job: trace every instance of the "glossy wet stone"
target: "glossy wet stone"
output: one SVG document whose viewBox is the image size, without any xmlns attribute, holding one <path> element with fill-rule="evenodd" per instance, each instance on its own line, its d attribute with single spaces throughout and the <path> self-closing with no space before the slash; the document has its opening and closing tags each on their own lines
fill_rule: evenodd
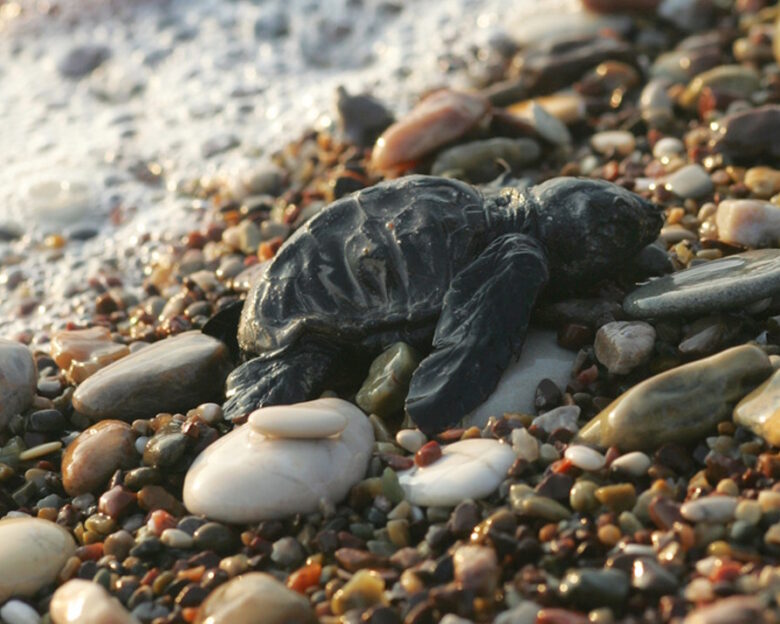
<svg viewBox="0 0 780 624">
<path fill-rule="evenodd" d="M 291 622 L 302 624 L 316 624 L 317 619 L 306 598 L 289 589 L 269 574 L 252 572 L 234 578 L 213 591 L 200 607 L 195 620 L 195 624 L 255 624 L 261 620 L 264 624 L 287 624 Z"/>
<path fill-rule="evenodd" d="M 696 105 L 703 90 L 707 88 L 732 94 L 737 97 L 748 97 L 759 88 L 760 78 L 759 73 L 748 67 L 740 65 L 721 65 L 697 75 L 688 85 L 680 98 L 681 106 L 692 107 Z"/>
<path fill-rule="evenodd" d="M 465 426 L 483 426 L 490 416 L 501 416 L 505 413 L 534 413 L 536 388 L 542 379 L 549 379 L 562 389 L 567 385 L 576 354 L 559 346 L 555 333 L 547 330 L 531 329 L 529 333 L 518 361 L 511 364 L 504 373 L 496 388 L 487 400 L 462 421 Z"/>
<path fill-rule="evenodd" d="M 735 408 L 733 414 L 734 422 L 750 430 L 761 437 L 774 446 L 780 446 L 780 371 L 777 371 L 767 380 L 739 402 Z"/>
<path fill-rule="evenodd" d="M 723 241 L 747 247 L 775 246 L 780 244 L 780 207 L 767 201 L 755 200 L 723 200 L 718 206 L 716 214 L 716 222 L 718 230 L 718 238 Z"/>
<path fill-rule="evenodd" d="M 780 249 L 766 249 L 750 251 L 715 260 L 656 279 L 628 294 L 622 303 L 626 312 L 633 317 L 646 318 L 680 315 L 691 315 L 709 313 L 741 307 L 749 303 L 780 293 Z"/>
<path fill-rule="evenodd" d="M 0 428 L 4 428 L 10 417 L 26 409 L 32 402 L 35 393 L 37 377 L 35 364 L 31 352 L 26 346 L 14 341 L 0 338 Z"/>
<path fill-rule="evenodd" d="M 72 496 L 94 491 L 107 482 L 113 473 L 120 468 L 130 468 L 137 464 L 138 458 L 134 445 L 135 435 L 127 423 L 115 420 L 106 420 L 98 423 L 81 433 L 65 450 L 62 460 L 62 479 L 66 492 Z"/>
<path fill-rule="evenodd" d="M 377 139 L 371 158 L 371 166 L 383 172 L 410 163 L 428 154 L 443 145 L 461 136 L 477 122 L 487 112 L 488 104 L 481 96 L 444 89 L 433 93 L 420 102 L 409 114 L 392 125 Z"/>
<path fill-rule="evenodd" d="M 729 349 L 713 356 L 675 368 L 650 378 L 633 387 L 615 400 L 580 431 L 578 438 L 583 442 L 604 447 L 615 445 L 624 451 L 654 449 L 666 442 L 683 443 L 698 440 L 713 430 L 717 423 L 729 417 L 733 405 L 772 373 L 772 367 L 766 354 L 756 346 L 745 345 Z"/>
<path fill-rule="evenodd" d="M 200 404 L 220 398 L 225 378 L 231 366 L 228 349 L 222 342 L 198 332 L 188 332 L 157 342 L 117 361 L 94 374 L 78 387 L 73 397 L 74 408 L 94 420 L 113 419 L 129 420 L 151 417 L 160 412 L 183 412 Z"/>
<path fill-rule="evenodd" d="M 105 327 L 97 326 L 92 328 L 81 330 L 63 330 L 54 334 L 51 343 L 51 355 L 59 367 L 64 370 L 67 378 L 71 383 L 79 384 L 96 371 L 129 354 L 131 350 L 125 345 L 117 343 L 112 340 L 110 331 Z"/>
<path fill-rule="evenodd" d="M 640 321 L 616 321 L 602 326 L 597 332 L 594 344 L 594 348 L 597 359 L 613 374 L 626 374 L 635 368 L 647 362 L 652 354 L 656 336 L 655 328 L 648 323 Z"/>
<path fill-rule="evenodd" d="M 505 477 L 507 471 L 516 458 L 510 446 L 494 440 L 477 438 L 464 440 L 442 447 L 442 457 L 426 467 L 416 466 L 406 471 L 398 473 L 399 482 L 404 491 L 409 502 L 416 505 L 453 507 L 463 500 L 484 498 L 493 492 Z"/>
<path fill-rule="evenodd" d="M 761 198 L 769 199 L 780 191 L 780 170 L 765 166 L 751 167 L 745 172 L 744 183 L 752 193 Z"/>
<path fill-rule="evenodd" d="M 376 414 L 384 419 L 401 411 L 408 391 L 409 382 L 413 373 L 420 361 L 420 356 L 412 347 L 402 342 L 393 344 L 372 362 L 366 379 L 355 397 L 355 401 L 367 414 Z"/>
<path fill-rule="evenodd" d="M 0 520 L 0 602 L 5 602 L 11 595 L 31 596 L 44 586 L 54 581 L 66 561 L 76 551 L 76 545 L 70 534 L 63 528 L 52 522 L 35 518 L 26 517 Z"/>
<path fill-rule="evenodd" d="M 139 624 L 139 620 L 130 614 L 115 597 L 111 596 L 100 584 L 85 580 L 73 579 L 59 587 L 52 597 L 49 609 L 49 613 L 53 624 Z"/>
<path fill-rule="evenodd" d="M 287 517 L 295 513 L 310 513 L 318 509 L 321 499 L 335 503 L 340 502 L 355 483 L 364 477 L 374 441 L 372 428 L 367 417 L 352 404 L 340 399 L 320 399 L 303 404 L 304 409 L 314 408 L 332 411 L 344 416 L 348 422 L 340 434 L 331 438 L 311 439 L 270 438 L 252 428 L 251 422 L 236 429 L 207 448 L 195 461 L 186 475 L 183 492 L 184 502 L 189 511 L 212 519 L 235 523 Z M 296 405 L 271 409 L 296 411 Z"/>
</svg>

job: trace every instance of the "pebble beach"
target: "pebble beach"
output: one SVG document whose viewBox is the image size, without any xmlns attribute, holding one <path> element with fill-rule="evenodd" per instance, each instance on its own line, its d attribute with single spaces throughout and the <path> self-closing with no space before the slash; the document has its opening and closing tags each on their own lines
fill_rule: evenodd
<svg viewBox="0 0 780 624">
<path fill-rule="evenodd" d="M 592 0 L 507 3 L 497 0 L 422 3 L 388 0 L 0 2 L 0 155 L 0 597 L 1 624 L 483 624 L 770 624 L 780 621 L 780 9 L 766 0 Z M 263 351 L 264 338 L 246 328 L 265 322 L 256 288 L 292 256 L 300 273 L 316 269 L 316 256 L 295 257 L 333 211 L 332 205 L 372 187 L 405 189 L 460 180 L 481 197 L 519 198 L 543 215 L 556 178 L 602 181 L 615 210 L 583 245 L 587 258 L 639 236 L 618 214 L 618 198 L 628 190 L 653 210 L 649 239 L 601 276 L 582 275 L 547 244 L 538 268 L 515 277 L 527 285 L 546 282 L 538 297 L 510 302 L 530 323 L 521 348 L 478 406 L 417 421 L 410 406 L 417 372 L 430 368 L 431 335 L 420 343 L 398 325 L 378 349 L 336 360 L 347 374 L 302 401 L 242 410 L 240 364 Z M 342 301 L 324 341 L 345 340 L 352 302 Z M 584 210 L 566 217 L 567 232 L 591 231 Z M 268 386 L 311 385 L 280 368 Z M 498 313 L 485 330 L 502 349 L 506 342 Z M 523 232 L 542 241 L 534 221 Z M 246 299 L 241 325 L 233 318 Z"/>
</svg>

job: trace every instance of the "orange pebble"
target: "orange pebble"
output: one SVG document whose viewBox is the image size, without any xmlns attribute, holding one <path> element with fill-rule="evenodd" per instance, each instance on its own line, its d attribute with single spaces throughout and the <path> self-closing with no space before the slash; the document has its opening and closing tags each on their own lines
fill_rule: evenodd
<svg viewBox="0 0 780 624">
<path fill-rule="evenodd" d="M 322 570 L 322 566 L 318 563 L 314 563 L 303 567 L 293 572 L 289 577 L 287 581 L 287 586 L 293 590 L 303 594 L 309 587 L 316 586 L 319 582 Z"/>
</svg>

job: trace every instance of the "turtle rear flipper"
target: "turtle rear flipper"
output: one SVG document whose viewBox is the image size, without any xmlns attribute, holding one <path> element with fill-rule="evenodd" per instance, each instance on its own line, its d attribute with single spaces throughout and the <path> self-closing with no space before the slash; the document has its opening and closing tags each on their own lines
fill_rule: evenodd
<svg viewBox="0 0 780 624">
<path fill-rule="evenodd" d="M 291 404 L 309 400 L 316 398 L 327 388 L 342 353 L 339 348 L 319 342 L 308 341 L 295 344 L 281 352 L 256 357 L 244 363 L 230 373 L 226 383 L 226 401 L 223 406 L 224 415 L 227 420 L 234 420 L 247 415 L 256 409 L 268 405 Z"/>
<path fill-rule="evenodd" d="M 527 235 L 515 233 L 498 237 L 470 264 L 456 276 L 444 298 L 441 315 L 434 335 L 432 352 L 413 374 L 406 402 L 406 409 L 413 421 L 425 432 L 434 432 L 456 422 L 483 402 L 495 388 L 512 356 L 518 356 L 522 347 L 536 297 L 548 280 L 548 262 L 540 243 Z"/>
</svg>

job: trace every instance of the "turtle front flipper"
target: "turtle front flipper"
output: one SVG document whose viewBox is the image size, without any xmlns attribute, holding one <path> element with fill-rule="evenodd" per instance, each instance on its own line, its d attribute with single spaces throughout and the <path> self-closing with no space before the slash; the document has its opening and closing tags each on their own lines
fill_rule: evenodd
<svg viewBox="0 0 780 624">
<path fill-rule="evenodd" d="M 297 343 L 289 348 L 271 355 L 258 356 L 244 363 L 230 373 L 226 383 L 226 401 L 223 406 L 225 419 L 234 420 L 247 415 L 259 407 L 268 405 L 291 404 L 316 398 L 326 389 L 341 353 L 339 349 L 319 342 Z"/>
<path fill-rule="evenodd" d="M 432 353 L 424 359 L 412 377 L 405 408 L 414 422 L 425 432 L 434 432 L 456 422 L 483 402 L 495 388 L 511 357 L 520 353 L 536 297 L 548 280 L 548 262 L 540 243 L 527 235 L 515 233 L 498 237 L 470 264 L 456 276 L 444 298 L 441 313 L 434 336 Z"/>
</svg>

